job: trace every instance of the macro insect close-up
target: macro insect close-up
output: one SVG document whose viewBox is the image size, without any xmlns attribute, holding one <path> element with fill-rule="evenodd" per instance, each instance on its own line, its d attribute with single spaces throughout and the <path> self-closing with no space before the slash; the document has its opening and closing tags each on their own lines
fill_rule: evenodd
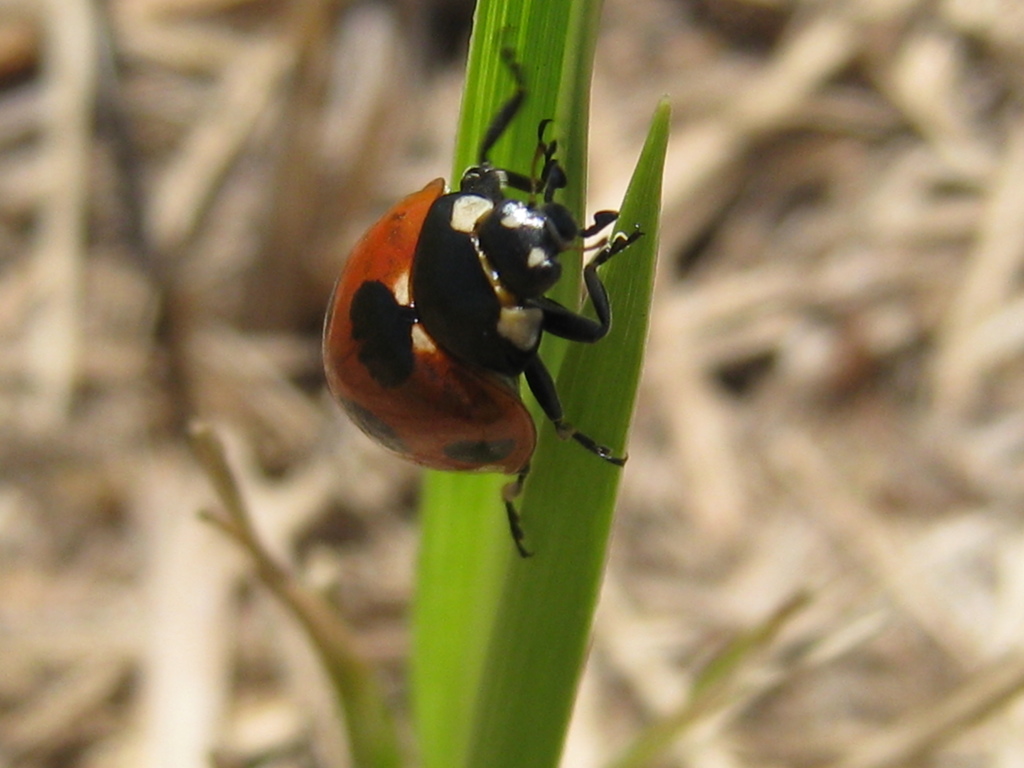
<svg viewBox="0 0 1024 768">
<path fill-rule="evenodd" d="M 498 471 L 519 476 L 504 492 L 511 532 L 520 554 L 527 555 L 513 501 L 527 476 L 536 438 L 533 420 L 519 397 L 520 374 L 562 439 L 572 439 L 605 461 L 622 466 L 626 460 L 566 422 L 555 384 L 538 353 L 543 332 L 577 342 L 596 342 L 606 335 L 611 323 L 610 300 L 596 270 L 635 241 L 642 232 L 603 239 L 582 273 L 598 319 L 586 318 L 544 295 L 561 277 L 560 255 L 611 226 L 618 213 L 601 210 L 590 227 L 581 229 L 568 210 L 553 198 L 568 183 L 557 156 L 557 142 L 544 140 L 548 121 L 540 123 L 533 170 L 527 175 L 491 166 L 489 152 L 517 115 L 527 92 L 515 54 L 507 49 L 502 54 L 517 88 L 495 117 L 482 140 L 477 164 L 464 172 L 457 192 L 445 193 L 444 182 L 438 179 L 398 203 L 357 243 L 339 279 L 325 322 L 324 361 L 330 390 L 360 428 L 384 446 L 421 465 L 440 470 Z M 509 186 L 529 195 L 525 202 L 505 196 Z"/>
<path fill-rule="evenodd" d="M 0 1 L 0 768 L 728 768 L 1024 766 L 1024 314 L 1024 2 L 1006 0 L 5 0 Z"/>
</svg>

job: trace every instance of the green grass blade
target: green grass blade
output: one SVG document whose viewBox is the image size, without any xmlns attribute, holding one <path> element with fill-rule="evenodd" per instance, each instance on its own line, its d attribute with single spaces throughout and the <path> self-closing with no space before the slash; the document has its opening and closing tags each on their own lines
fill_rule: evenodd
<svg viewBox="0 0 1024 768">
<path fill-rule="evenodd" d="M 505 478 L 443 475 L 428 472 L 421 511 L 424 530 L 414 613 L 412 664 L 413 707 L 422 764 L 426 768 L 446 768 L 466 764 L 467 743 L 480 741 L 468 731 L 474 723 L 467 707 L 480 694 L 482 665 L 508 571 L 516 569 L 498 491 Z M 536 127 L 542 118 L 557 117 L 553 132 L 571 185 L 559 198 L 580 218 L 583 212 L 589 83 L 600 1 L 550 2 L 546 0 L 482 0 L 478 6 L 469 61 L 453 177 L 476 162 L 479 142 L 496 111 L 513 90 L 512 79 L 499 58 L 502 47 L 512 48 L 525 69 L 528 94 L 522 113 L 490 154 L 494 164 L 528 172 L 536 143 Z M 572 306 L 578 293 L 578 266 L 565 259 L 566 273 L 555 297 Z M 550 368 L 555 371 L 564 345 L 544 343 L 543 353 Z"/>
<path fill-rule="evenodd" d="M 483 673 L 467 766 L 550 768 L 557 765 L 576 692 L 600 582 L 612 512 L 621 471 L 571 444 L 561 443 L 546 426 L 534 463 L 535 467 L 522 502 L 523 522 L 536 556 L 528 560 L 511 562 L 499 607 Z M 662 168 L 668 137 L 669 107 L 664 101 L 658 108 L 623 207 L 620 228 L 630 233 L 637 225 L 646 236 L 609 264 L 603 275 L 615 305 L 615 323 L 608 337 L 595 346 L 573 345 L 568 352 L 558 382 L 570 419 L 617 450 L 624 446 L 633 409 L 647 330 L 657 248 Z"/>
<path fill-rule="evenodd" d="M 512 552 L 499 490 L 508 479 L 498 476 L 475 476 L 427 473 L 421 509 L 423 535 L 414 608 L 411 668 L 412 705 L 421 761 L 424 768 L 451 768 L 462 762 L 468 740 L 471 706 L 479 687 L 479 675 L 503 578 Z M 521 114 L 490 154 L 495 165 L 529 171 L 536 143 L 536 128 L 541 119 L 555 116 L 571 19 L 569 3 L 525 0 L 481 0 L 477 7 L 452 177 L 457 181 L 463 170 L 477 161 L 479 143 L 495 113 L 514 90 L 514 82 L 499 56 L 503 47 L 513 48 L 524 69 L 529 92 Z M 567 168 L 567 173 L 579 178 L 583 168 Z"/>
<path fill-rule="evenodd" d="M 493 475 L 461 475 L 433 472 L 425 480 L 421 508 L 424 521 L 413 623 L 413 646 L 411 672 L 412 704 L 422 766 L 429 768 L 458 765 L 456 756 L 464 752 L 470 725 L 467 715 L 474 699 L 492 617 L 492 608 L 511 551 L 504 511 L 500 504 L 500 488 L 505 478 Z"/>
</svg>

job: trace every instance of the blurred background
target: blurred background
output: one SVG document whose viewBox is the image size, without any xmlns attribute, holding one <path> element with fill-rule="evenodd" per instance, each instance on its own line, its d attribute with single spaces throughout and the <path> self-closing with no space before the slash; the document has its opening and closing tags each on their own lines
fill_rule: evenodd
<svg viewBox="0 0 1024 768">
<path fill-rule="evenodd" d="M 1024 6 L 1014 0 L 607 0 L 593 86 L 590 210 L 619 202 L 657 98 L 669 93 L 675 113 L 666 178 L 660 263 L 648 357 L 595 636 L 564 765 L 599 766 L 644 725 L 685 709 L 697 672 L 732 640 L 804 600 L 778 636 L 749 654 L 720 697 L 704 698 L 662 766 L 1024 765 L 1024 709 L 1014 697 L 1024 684 L 1024 464 Z M 399 697 L 404 682 L 419 472 L 366 440 L 326 398 L 319 363 L 320 322 L 333 281 L 350 244 L 394 200 L 449 170 L 472 5 L 468 0 L 0 0 L 0 767 L 157 766 L 346 766 L 320 671 L 290 621 L 252 581 L 244 557 L 195 516 L 215 502 L 182 437 L 192 416 L 210 419 L 226 439 L 265 539 L 276 555 L 334 598 Z"/>
</svg>

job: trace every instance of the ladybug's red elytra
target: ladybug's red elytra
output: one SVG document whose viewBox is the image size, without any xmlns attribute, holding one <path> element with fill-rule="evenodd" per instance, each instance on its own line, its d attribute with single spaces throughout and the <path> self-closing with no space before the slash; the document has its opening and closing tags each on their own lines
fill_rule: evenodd
<svg viewBox="0 0 1024 768">
<path fill-rule="evenodd" d="M 596 270 L 640 236 L 639 232 L 607 239 L 582 273 L 598 319 L 587 318 L 544 296 L 562 274 L 558 257 L 615 222 L 617 212 L 599 211 L 592 225 L 582 230 L 568 210 L 552 198 L 567 182 L 556 156 L 557 143 L 543 140 L 549 120 L 540 124 L 533 172 L 530 177 L 490 165 L 488 153 L 517 115 L 526 94 L 521 67 L 509 50 L 502 55 L 516 82 L 516 91 L 494 118 L 482 142 L 477 163 L 463 174 L 458 192 L 447 192 L 440 178 L 397 203 L 357 242 L 335 287 L 326 318 L 323 347 L 326 378 L 332 394 L 361 429 L 384 446 L 418 464 L 440 470 L 496 471 L 519 476 L 503 493 L 514 542 L 521 556 L 529 555 L 513 500 L 521 490 L 536 442 L 535 426 L 519 395 L 520 374 L 563 439 L 571 438 L 603 460 L 621 466 L 626 460 L 566 423 L 554 381 L 537 352 L 544 331 L 572 341 L 596 342 L 608 333 L 611 319 L 609 298 Z M 527 193 L 527 202 L 505 196 L 507 187 Z"/>
</svg>

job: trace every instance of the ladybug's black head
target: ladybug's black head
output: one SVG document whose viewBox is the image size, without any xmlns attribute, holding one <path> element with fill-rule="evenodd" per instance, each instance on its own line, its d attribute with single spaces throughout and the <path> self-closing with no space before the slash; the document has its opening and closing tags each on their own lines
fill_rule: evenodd
<svg viewBox="0 0 1024 768">
<path fill-rule="evenodd" d="M 505 199 L 481 220 L 477 229 L 478 244 L 498 276 L 503 287 L 520 299 L 534 298 L 543 295 L 558 281 L 562 269 L 558 259 L 559 255 L 569 248 L 578 235 L 578 226 L 568 210 L 558 203 L 548 203 L 537 209 L 518 200 Z"/>
<path fill-rule="evenodd" d="M 577 222 L 568 209 L 558 203 L 550 202 L 543 205 L 540 210 L 547 221 L 553 237 L 560 245 L 560 250 L 566 250 L 579 235 L 580 231 Z"/>
<path fill-rule="evenodd" d="M 460 184 L 460 191 L 479 195 L 497 203 L 504 198 L 503 189 L 506 183 L 506 173 L 487 164 L 469 167 L 463 174 Z"/>
</svg>

